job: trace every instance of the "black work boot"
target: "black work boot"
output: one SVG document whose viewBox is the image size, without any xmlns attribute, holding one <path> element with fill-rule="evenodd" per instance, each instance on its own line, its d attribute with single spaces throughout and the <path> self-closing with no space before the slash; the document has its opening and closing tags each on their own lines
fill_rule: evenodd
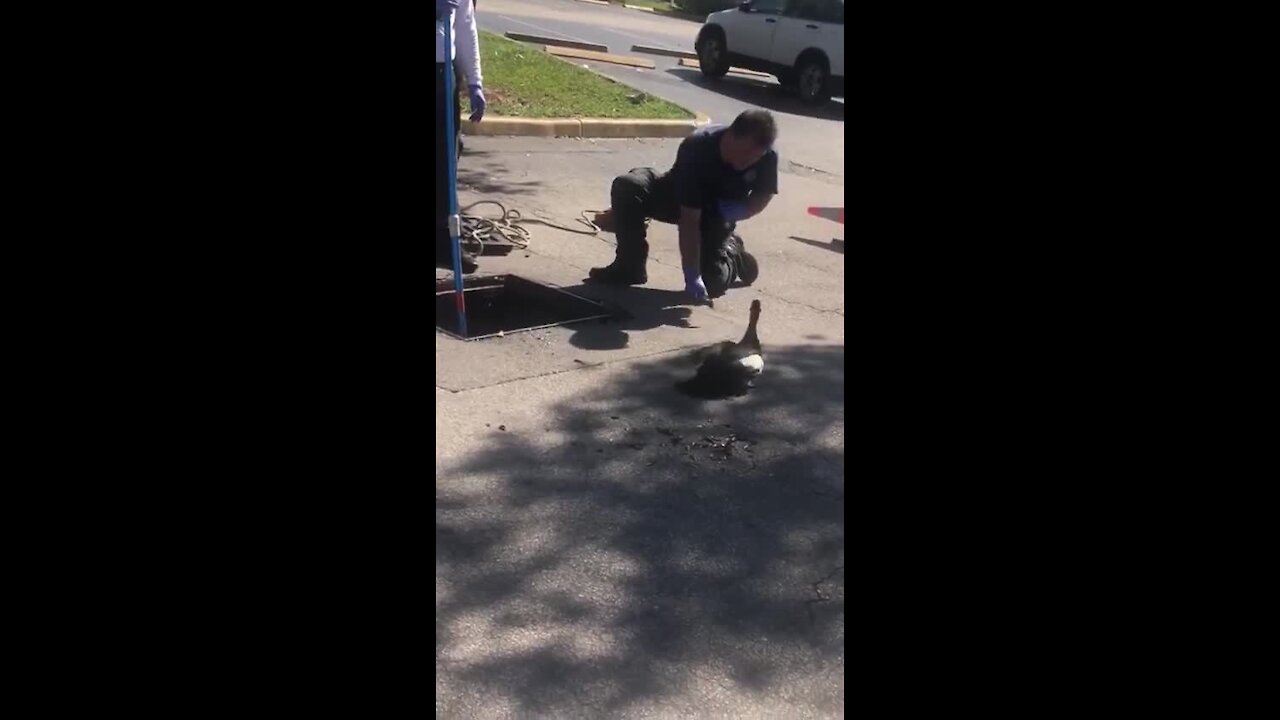
<svg viewBox="0 0 1280 720">
<path fill-rule="evenodd" d="M 745 285 L 750 286 L 759 278 L 759 264 L 755 257 L 745 250 L 745 245 L 741 237 L 735 233 L 731 236 L 729 246 L 731 252 L 735 257 L 735 263 L 738 277 Z"/>
<path fill-rule="evenodd" d="M 625 286 L 634 285 L 642 285 L 647 283 L 647 273 L 643 265 L 624 263 L 620 260 L 615 260 L 611 265 L 600 268 L 591 268 L 588 275 L 591 279 L 604 284 Z"/>
</svg>

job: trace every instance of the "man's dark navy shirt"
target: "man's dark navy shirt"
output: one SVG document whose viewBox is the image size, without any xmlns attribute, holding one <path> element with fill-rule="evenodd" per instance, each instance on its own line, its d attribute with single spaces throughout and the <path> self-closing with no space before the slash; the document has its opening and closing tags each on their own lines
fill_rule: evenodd
<svg viewBox="0 0 1280 720">
<path fill-rule="evenodd" d="M 719 146 L 722 136 L 729 129 L 724 126 L 711 126 L 697 131 L 683 140 L 679 147 L 675 164 L 671 172 L 676 181 L 677 200 L 680 206 L 701 209 L 712 207 L 719 201 L 745 201 L 750 193 L 777 194 L 778 157 L 773 149 L 768 150 L 759 162 L 740 173 L 721 159 Z"/>
</svg>

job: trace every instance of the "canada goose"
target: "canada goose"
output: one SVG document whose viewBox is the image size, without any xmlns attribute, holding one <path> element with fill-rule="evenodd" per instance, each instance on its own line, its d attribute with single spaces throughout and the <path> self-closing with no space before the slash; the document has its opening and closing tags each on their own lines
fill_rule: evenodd
<svg viewBox="0 0 1280 720">
<path fill-rule="evenodd" d="M 708 399 L 714 399 L 745 395 L 754 384 L 754 379 L 762 373 L 764 365 L 763 353 L 758 335 L 757 328 L 762 306 L 757 299 L 751 303 L 749 327 L 740 342 L 724 342 L 705 350 L 701 353 L 703 360 L 694 378 L 677 384 L 678 388 L 691 396 Z"/>
</svg>

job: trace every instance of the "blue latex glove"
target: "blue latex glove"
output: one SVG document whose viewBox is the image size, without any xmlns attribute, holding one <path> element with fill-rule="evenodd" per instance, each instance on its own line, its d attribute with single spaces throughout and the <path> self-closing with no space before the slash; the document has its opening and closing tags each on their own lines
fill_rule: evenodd
<svg viewBox="0 0 1280 720">
<path fill-rule="evenodd" d="M 692 271 L 685 270 L 685 276 L 686 284 L 685 291 L 691 295 L 695 301 L 703 301 L 708 299 L 708 292 L 702 279 L 698 271 Z"/>
<path fill-rule="evenodd" d="M 456 10 L 459 4 L 459 0 L 436 0 L 436 14 L 438 18 L 446 12 Z"/>
<path fill-rule="evenodd" d="M 720 200 L 718 203 L 719 210 L 722 217 L 731 222 L 737 222 L 746 219 L 749 213 L 747 206 L 744 202 Z"/>
<path fill-rule="evenodd" d="M 474 122 L 478 122 L 482 119 L 487 105 L 482 86 L 477 84 L 469 85 L 469 98 L 471 113 L 470 120 Z"/>
</svg>

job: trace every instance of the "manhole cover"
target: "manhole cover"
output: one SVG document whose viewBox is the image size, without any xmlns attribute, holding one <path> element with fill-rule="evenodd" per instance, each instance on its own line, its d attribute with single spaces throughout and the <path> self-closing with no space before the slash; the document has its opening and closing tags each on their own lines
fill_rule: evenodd
<svg viewBox="0 0 1280 720">
<path fill-rule="evenodd" d="M 506 334 L 610 317 L 611 313 L 600 303 L 577 296 L 564 290 L 513 275 L 499 275 L 464 278 L 464 285 L 467 331 L 465 336 L 459 332 L 453 280 L 436 280 L 436 327 L 447 334 L 465 340 L 476 340 Z"/>
</svg>

